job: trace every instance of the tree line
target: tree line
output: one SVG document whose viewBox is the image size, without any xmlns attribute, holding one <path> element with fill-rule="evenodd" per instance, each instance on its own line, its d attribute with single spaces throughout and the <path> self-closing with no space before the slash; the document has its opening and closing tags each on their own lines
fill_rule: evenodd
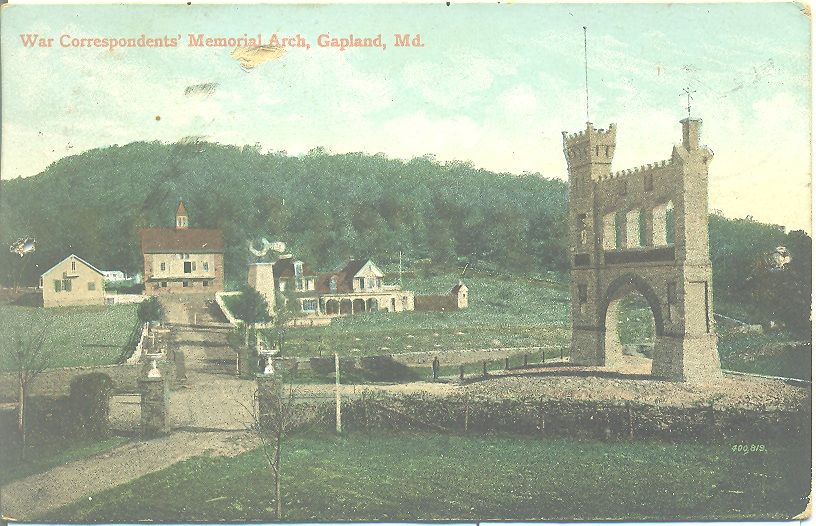
<svg viewBox="0 0 816 526">
<path fill-rule="evenodd" d="M 144 142 L 95 149 L 57 161 L 37 176 L 0 182 L 0 218 L 2 238 L 8 245 L 21 236 L 36 237 L 37 252 L 23 258 L 4 250 L 0 256 L 0 279 L 5 286 L 37 284 L 39 275 L 71 252 L 100 268 L 136 273 L 142 268 L 137 230 L 147 226 L 173 226 L 176 204 L 183 198 L 190 215 L 191 227 L 222 228 L 226 241 L 225 270 L 228 286 L 237 287 L 246 280 L 246 240 L 262 236 L 287 243 L 288 250 L 318 269 L 327 270 L 352 257 L 370 256 L 386 266 L 402 257 L 405 262 L 430 260 L 436 268 L 471 262 L 514 273 L 567 271 L 567 187 L 565 181 L 536 173 L 515 174 L 490 172 L 466 162 L 437 162 L 432 155 L 402 160 L 360 153 L 334 154 L 319 147 L 302 156 L 290 156 L 283 152 L 262 153 L 257 146 L 231 146 L 191 140 L 171 144 Z M 754 259 L 780 245 L 795 247 L 792 262 L 810 262 L 810 238 L 802 232 L 787 233 L 771 225 L 713 216 L 710 224 L 715 293 L 747 298 L 745 283 L 756 269 Z M 810 292 L 810 277 L 801 270 L 786 276 L 798 290 Z"/>
</svg>

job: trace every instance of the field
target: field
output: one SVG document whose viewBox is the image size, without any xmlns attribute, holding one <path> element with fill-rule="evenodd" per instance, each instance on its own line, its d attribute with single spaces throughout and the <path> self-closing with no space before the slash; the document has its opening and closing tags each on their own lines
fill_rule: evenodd
<svg viewBox="0 0 816 526">
<path fill-rule="evenodd" d="M 48 357 L 48 368 L 85 365 L 100 365 L 117 363 L 123 355 L 131 339 L 138 320 L 136 305 L 129 305 L 46 308 L 0 305 L 0 371 L 14 370 L 14 362 L 12 356 L 14 339 L 30 340 L 38 335 L 40 330 L 46 331 L 44 352 Z"/>
<path fill-rule="evenodd" d="M 354 434 L 346 436 L 294 436 L 285 443 L 283 457 L 284 519 L 297 521 L 506 519 L 591 520 L 624 518 L 628 520 L 785 519 L 803 511 L 811 480 L 808 444 L 766 443 L 766 453 L 734 453 L 730 443 L 599 442 L 570 439 L 545 440 L 502 436 L 480 437 L 421 434 Z M 274 501 L 270 474 L 259 449 L 233 458 L 194 458 L 53 512 L 41 519 L 75 522 L 190 521 L 244 521 L 273 519 Z"/>
<path fill-rule="evenodd" d="M 500 279 L 482 275 L 468 276 L 467 283 L 470 290 L 470 308 L 461 311 L 437 312 L 372 313 L 335 319 L 329 327 L 307 328 L 287 331 L 284 347 L 285 354 L 292 356 L 315 356 L 337 352 L 347 356 L 362 356 L 420 351 L 453 350 L 480 348 L 543 346 L 559 347 L 569 345 L 569 297 L 566 285 L 516 277 Z M 417 293 L 434 294 L 447 293 L 459 278 L 454 274 L 444 274 L 425 278 L 405 277 L 403 288 Z M 270 331 L 269 338 L 275 340 L 274 331 Z"/>
<path fill-rule="evenodd" d="M 568 348 L 570 343 L 569 292 L 563 276 L 551 276 L 548 280 L 518 277 L 495 277 L 482 274 L 468 276 L 470 307 L 462 311 L 437 312 L 370 313 L 334 319 L 329 327 L 288 329 L 285 334 L 284 354 L 297 357 L 328 356 L 335 352 L 347 357 L 354 357 L 424 351 L 509 347 L 546 347 L 547 358 L 559 357 L 562 348 Z M 810 379 L 810 349 L 793 345 L 795 338 L 784 331 L 766 335 L 747 335 L 723 330 L 719 335 L 719 348 L 724 368 L 747 372 Z M 654 342 L 654 326 L 649 306 L 640 295 L 632 295 L 622 302 L 619 315 L 618 332 L 623 344 L 650 344 Z M 447 291 L 459 277 L 451 273 L 422 278 L 407 276 L 404 280 L 404 288 L 418 293 L 437 294 Z M 265 331 L 268 341 L 277 341 L 278 335 L 272 329 Z M 457 375 L 458 369 L 446 369 L 443 362 L 442 375 Z M 415 370 L 414 378 L 425 378 L 427 371 Z M 473 364 L 465 372 L 472 373 L 481 368 L 481 364 Z M 540 361 L 540 353 L 530 352 L 531 362 Z M 489 368 L 501 368 L 502 363 L 489 364 Z M 522 353 L 512 359 L 520 363 Z"/>
</svg>

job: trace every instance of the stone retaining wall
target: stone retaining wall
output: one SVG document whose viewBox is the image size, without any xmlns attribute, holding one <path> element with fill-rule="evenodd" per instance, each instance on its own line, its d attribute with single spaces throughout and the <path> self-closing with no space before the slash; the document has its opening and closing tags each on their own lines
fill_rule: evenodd
<svg viewBox="0 0 816 526">
<path fill-rule="evenodd" d="M 68 396 L 72 379 L 78 376 L 91 373 L 103 373 L 110 377 L 114 385 L 114 393 L 122 393 L 139 392 L 138 379 L 141 374 L 145 364 L 134 363 L 98 366 L 86 366 L 51 369 L 46 370 L 39 374 L 32 384 L 30 390 L 30 396 Z M 14 372 L 1 372 L 0 377 L 0 403 L 7 402 L 16 402 L 18 397 L 18 375 Z M 162 375 L 167 377 L 171 384 L 175 383 L 176 369 L 174 362 L 163 361 L 158 363 Z"/>
</svg>

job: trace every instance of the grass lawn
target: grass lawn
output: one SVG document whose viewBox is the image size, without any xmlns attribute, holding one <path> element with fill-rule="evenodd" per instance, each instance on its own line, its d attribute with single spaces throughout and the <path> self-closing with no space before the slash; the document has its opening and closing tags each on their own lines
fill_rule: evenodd
<svg viewBox="0 0 816 526">
<path fill-rule="evenodd" d="M 812 357 L 811 348 L 800 345 L 795 345 L 792 336 L 784 332 L 756 335 L 750 334 L 728 333 L 720 335 L 718 345 L 722 368 L 745 372 L 810 380 L 812 375 Z"/>
<path fill-rule="evenodd" d="M 461 311 L 438 312 L 371 313 L 333 319 L 331 326 L 290 329 L 286 331 L 284 350 L 285 355 L 302 357 L 329 356 L 337 350 L 344 358 L 409 352 L 479 348 L 548 346 L 547 357 L 560 356 L 560 348 L 570 345 L 569 290 L 565 282 L 535 280 L 518 276 L 501 278 L 475 273 L 466 279 L 469 290 L 469 308 Z M 724 368 L 754 373 L 810 379 L 810 353 L 800 347 L 794 348 L 784 345 L 794 337 L 785 333 L 755 336 L 729 332 L 719 334 L 719 348 Z M 654 325 L 651 312 L 644 298 L 636 294 L 628 297 L 621 304 L 618 322 L 618 334 L 624 344 L 654 344 Z M 449 273 L 425 278 L 405 277 L 403 288 L 421 294 L 438 294 L 446 292 L 459 279 L 456 274 Z M 467 375 L 481 370 L 481 363 L 468 366 Z M 271 341 L 278 340 L 274 330 L 269 330 L 266 337 Z M 443 376 L 459 374 L 456 369 L 442 371 Z M 429 372 L 420 368 L 416 372 L 423 380 Z M 540 356 L 534 352 L 530 355 L 532 363 L 540 360 Z M 314 377 L 303 381 L 323 381 L 327 379 Z M 497 362 L 488 368 L 496 368 L 504 365 Z"/>
<path fill-rule="evenodd" d="M 19 446 L 15 446 L 11 440 L 5 440 L 0 448 L 0 464 L 3 468 L 0 472 L 0 487 L 12 481 L 24 478 L 34 474 L 40 473 L 66 463 L 93 455 L 120 445 L 129 440 L 122 437 L 112 437 L 101 441 L 89 440 L 62 440 L 39 444 L 29 445 L 26 454 L 27 458 L 24 462 L 20 457 Z"/>
<path fill-rule="evenodd" d="M 114 364 L 118 362 L 129 342 L 138 321 L 136 305 L 123 305 L 46 308 L 0 305 L 0 371 L 14 370 L 14 364 L 11 354 L 13 347 L 12 342 L 15 337 L 32 338 L 41 330 L 46 330 L 45 350 L 49 357 L 48 368 L 69 366 Z"/>
<path fill-rule="evenodd" d="M 655 520 L 688 519 L 787 519 L 804 510 L 810 482 L 810 452 L 807 444 L 768 443 L 766 453 L 734 454 L 730 444 L 583 441 L 572 439 L 539 439 L 508 437 L 470 437 L 427 434 L 354 434 L 345 436 L 297 436 L 286 440 L 283 456 L 284 519 L 296 521 L 494 519 L 596 520 L 601 519 Z M 194 458 L 53 512 L 39 519 L 74 522 L 193 521 L 244 521 L 273 519 L 274 503 L 271 476 L 258 449 L 233 458 Z"/>
<path fill-rule="evenodd" d="M 567 346 L 569 341 L 569 294 L 565 285 L 528 280 L 520 277 L 497 278 L 476 274 L 466 278 L 469 289 L 469 308 L 461 311 L 435 312 L 370 313 L 334 319 L 330 326 L 287 330 L 284 351 L 288 356 L 315 356 L 339 351 L 343 356 L 361 356 L 419 351 L 528 346 Z M 446 294 L 459 278 L 454 273 L 423 278 L 404 278 L 404 289 L 425 294 Z"/>
</svg>

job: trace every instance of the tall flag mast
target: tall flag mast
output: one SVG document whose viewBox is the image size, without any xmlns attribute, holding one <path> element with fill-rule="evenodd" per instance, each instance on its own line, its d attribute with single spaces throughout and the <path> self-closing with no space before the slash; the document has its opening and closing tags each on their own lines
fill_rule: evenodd
<svg viewBox="0 0 816 526">
<path fill-rule="evenodd" d="M 587 41 L 587 26 L 583 26 L 584 36 L 585 78 L 586 105 L 586 115 L 587 123 L 592 122 L 590 121 L 589 100 L 588 73 L 588 64 Z"/>
</svg>

